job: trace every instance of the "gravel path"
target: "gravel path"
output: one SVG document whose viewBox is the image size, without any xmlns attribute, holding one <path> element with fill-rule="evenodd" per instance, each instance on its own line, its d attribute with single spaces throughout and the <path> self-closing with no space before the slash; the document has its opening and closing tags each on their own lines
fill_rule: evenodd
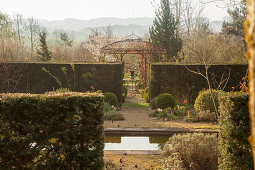
<svg viewBox="0 0 255 170">
<path fill-rule="evenodd" d="M 169 121 L 157 120 L 156 118 L 150 117 L 149 118 L 149 114 L 153 111 L 149 108 L 138 108 L 122 107 L 122 111 L 117 111 L 124 115 L 125 119 L 124 121 L 105 121 L 104 123 L 104 127 L 107 128 L 115 128 L 119 127 L 126 128 L 178 128 L 199 129 L 200 126 L 202 128 L 200 129 L 207 128 L 217 128 L 218 125 L 215 125 L 207 123 L 190 123 L 175 121 Z M 128 94 L 126 101 L 126 103 L 141 103 L 145 102 L 141 96 L 140 94 Z"/>
</svg>

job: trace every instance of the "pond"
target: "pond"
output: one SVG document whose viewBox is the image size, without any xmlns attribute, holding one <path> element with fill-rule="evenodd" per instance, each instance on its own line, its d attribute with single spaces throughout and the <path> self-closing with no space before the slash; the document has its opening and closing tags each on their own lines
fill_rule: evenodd
<svg viewBox="0 0 255 170">
<path fill-rule="evenodd" d="M 117 135 L 112 136 L 106 135 L 104 139 L 105 146 L 104 150 L 149 150 L 153 151 L 158 150 L 162 150 L 165 144 L 171 136 L 164 136 L 166 135 L 160 136 L 115 136 Z"/>
</svg>

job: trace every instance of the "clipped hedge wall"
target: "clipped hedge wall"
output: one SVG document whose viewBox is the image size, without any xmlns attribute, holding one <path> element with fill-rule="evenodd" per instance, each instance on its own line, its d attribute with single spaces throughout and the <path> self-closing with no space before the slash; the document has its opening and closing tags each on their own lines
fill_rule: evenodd
<svg viewBox="0 0 255 170">
<path fill-rule="evenodd" d="M 204 89 L 208 89 L 208 85 L 206 79 L 201 76 L 188 71 L 185 66 L 181 64 L 157 63 L 152 63 L 150 69 L 151 73 L 150 86 L 150 98 L 152 99 L 163 93 L 169 93 L 173 95 L 177 102 L 182 102 L 187 99 L 188 99 L 190 103 L 193 103 L 198 95 L 199 91 Z M 237 86 L 244 75 L 245 77 L 248 67 L 248 65 L 235 64 L 237 65 L 213 65 L 208 69 L 210 78 L 212 78 L 213 73 L 219 82 L 223 73 L 227 78 L 229 70 L 231 74 L 227 85 L 224 91 L 232 91 L 232 86 Z M 202 73 L 206 72 L 203 65 L 186 65 L 191 70 L 198 71 L 199 69 Z M 212 79 L 211 84 L 213 85 Z"/>
<path fill-rule="evenodd" d="M 0 169 L 103 169 L 104 164 L 103 159 L 104 140 L 103 133 L 103 95 L 95 93 L 49 93 L 47 94 L 0 94 L 0 146 Z"/>
<path fill-rule="evenodd" d="M 219 98 L 219 102 L 220 104 L 219 108 L 220 112 L 220 117 L 219 122 L 220 130 L 218 139 L 219 141 L 219 154 L 220 152 L 219 161 L 219 169 L 247 169 L 245 170 L 253 169 L 253 160 L 252 156 L 251 147 L 248 141 L 248 137 L 250 136 L 250 121 L 248 107 L 248 94 L 246 93 L 234 92 L 236 93 L 222 93 Z"/>
<path fill-rule="evenodd" d="M 49 74 L 42 70 L 43 67 L 60 80 L 64 88 L 68 88 L 73 91 L 82 92 L 91 91 L 93 87 L 96 91 L 101 90 L 104 92 L 111 92 L 115 94 L 118 98 L 120 104 L 122 97 L 122 88 L 123 64 L 119 63 L 115 64 L 115 63 L 96 64 L 80 63 L 74 64 L 74 72 L 70 64 L 48 63 L 8 63 L 7 66 L 11 69 L 15 70 L 15 68 L 19 69 L 19 72 L 11 72 L 12 76 L 11 79 L 19 83 L 12 85 L 12 89 L 8 88 L 7 84 L 1 85 L 0 89 L 0 93 L 12 92 L 25 93 L 32 93 L 36 94 L 41 93 L 41 94 L 49 91 L 55 90 L 59 88 L 58 84 Z M 66 77 L 61 69 L 64 67 L 66 68 L 67 78 Z M 0 65 L 0 71 L 2 67 L 6 65 Z M 1 79 L 1 73 L 0 75 L 0 81 Z"/>
</svg>

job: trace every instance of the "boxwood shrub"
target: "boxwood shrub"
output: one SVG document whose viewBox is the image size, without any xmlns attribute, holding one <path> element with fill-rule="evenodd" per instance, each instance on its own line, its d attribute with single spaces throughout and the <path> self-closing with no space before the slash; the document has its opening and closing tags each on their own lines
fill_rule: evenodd
<svg viewBox="0 0 255 170">
<path fill-rule="evenodd" d="M 0 146 L 0 169 L 103 169 L 104 164 L 103 159 L 104 140 L 103 133 L 103 95 L 95 93 L 61 93 L 33 94 L 0 94 Z"/>
<path fill-rule="evenodd" d="M 176 103 L 175 99 L 174 98 L 171 94 L 166 93 L 159 95 L 156 99 L 156 106 L 161 109 L 164 109 L 169 107 L 173 109 L 175 107 Z"/>
<path fill-rule="evenodd" d="M 251 147 L 248 141 L 248 138 L 250 134 L 250 123 L 248 107 L 248 98 L 249 98 L 247 93 L 233 92 L 231 93 L 224 93 L 220 94 L 219 99 L 220 106 L 219 107 L 220 113 L 219 126 L 220 124 L 219 141 L 219 169 L 247 169 L 245 170 L 253 169 L 253 161 L 252 156 Z"/>
<path fill-rule="evenodd" d="M 118 100 L 117 96 L 113 93 L 109 92 L 105 92 L 104 95 L 104 101 L 109 103 L 109 104 L 113 106 L 117 106 L 118 102 Z"/>
</svg>

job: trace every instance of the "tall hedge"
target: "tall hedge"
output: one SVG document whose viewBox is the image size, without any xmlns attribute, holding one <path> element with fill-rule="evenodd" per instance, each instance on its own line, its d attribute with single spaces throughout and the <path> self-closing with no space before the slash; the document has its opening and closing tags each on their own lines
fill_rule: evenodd
<svg viewBox="0 0 255 170">
<path fill-rule="evenodd" d="M 220 107 L 219 105 L 220 115 L 219 123 L 220 129 L 219 136 L 218 141 L 219 139 L 219 154 L 220 152 L 219 161 L 219 169 L 235 169 L 246 170 L 253 169 L 253 161 L 252 156 L 251 147 L 248 141 L 248 138 L 250 134 L 250 123 L 248 107 L 248 93 L 243 93 L 238 92 L 234 93 L 222 93 L 219 98 Z"/>
<path fill-rule="evenodd" d="M 95 93 L 49 93 L 45 94 L 0 94 L 0 146 L 0 169 L 103 169 L 103 151 L 104 147 L 103 126 L 103 114 L 102 107 L 103 95 Z"/>
<path fill-rule="evenodd" d="M 4 69 L 7 65 L 6 73 L 2 76 L 0 75 L 0 92 L 3 93 L 9 92 L 28 93 L 33 93 L 37 94 L 58 89 L 59 85 L 49 74 L 42 70 L 43 67 L 60 80 L 64 88 L 68 88 L 73 91 L 84 92 L 91 91 L 94 87 L 95 91 L 100 90 L 104 92 L 112 92 L 118 97 L 118 101 L 121 102 L 122 96 L 122 87 L 123 65 L 120 63 L 106 63 L 102 64 L 82 63 L 78 63 L 74 64 L 74 72 L 70 64 L 54 63 L 7 63 L 4 65 L 0 64 L 0 70 Z M 67 74 L 67 79 L 62 70 L 65 66 Z M 4 78 L 8 75 L 9 82 L 1 79 Z M 8 88 L 10 83 L 12 88 Z M 12 70 L 20 70 L 15 72 Z M 68 83 L 70 86 L 69 88 Z"/>
<path fill-rule="evenodd" d="M 177 102 L 183 102 L 183 100 L 188 99 L 190 103 L 193 103 L 198 95 L 199 91 L 204 89 L 208 89 L 208 85 L 206 79 L 199 75 L 195 74 L 191 72 L 186 69 L 185 65 L 181 64 L 157 63 L 152 63 L 150 69 L 151 73 L 150 84 L 150 98 L 152 99 L 163 93 L 169 93 L 173 95 Z M 219 82 L 223 73 L 226 79 L 230 70 L 230 78 L 226 87 L 224 91 L 232 91 L 232 86 L 237 86 L 241 80 L 246 74 L 248 67 L 247 65 L 236 64 L 234 65 L 212 65 L 209 69 L 209 75 L 211 83 L 214 89 L 216 89 L 212 80 L 212 77 L 215 77 Z M 186 65 L 191 70 L 198 71 L 198 70 L 205 74 L 205 69 L 203 65 Z"/>
</svg>

